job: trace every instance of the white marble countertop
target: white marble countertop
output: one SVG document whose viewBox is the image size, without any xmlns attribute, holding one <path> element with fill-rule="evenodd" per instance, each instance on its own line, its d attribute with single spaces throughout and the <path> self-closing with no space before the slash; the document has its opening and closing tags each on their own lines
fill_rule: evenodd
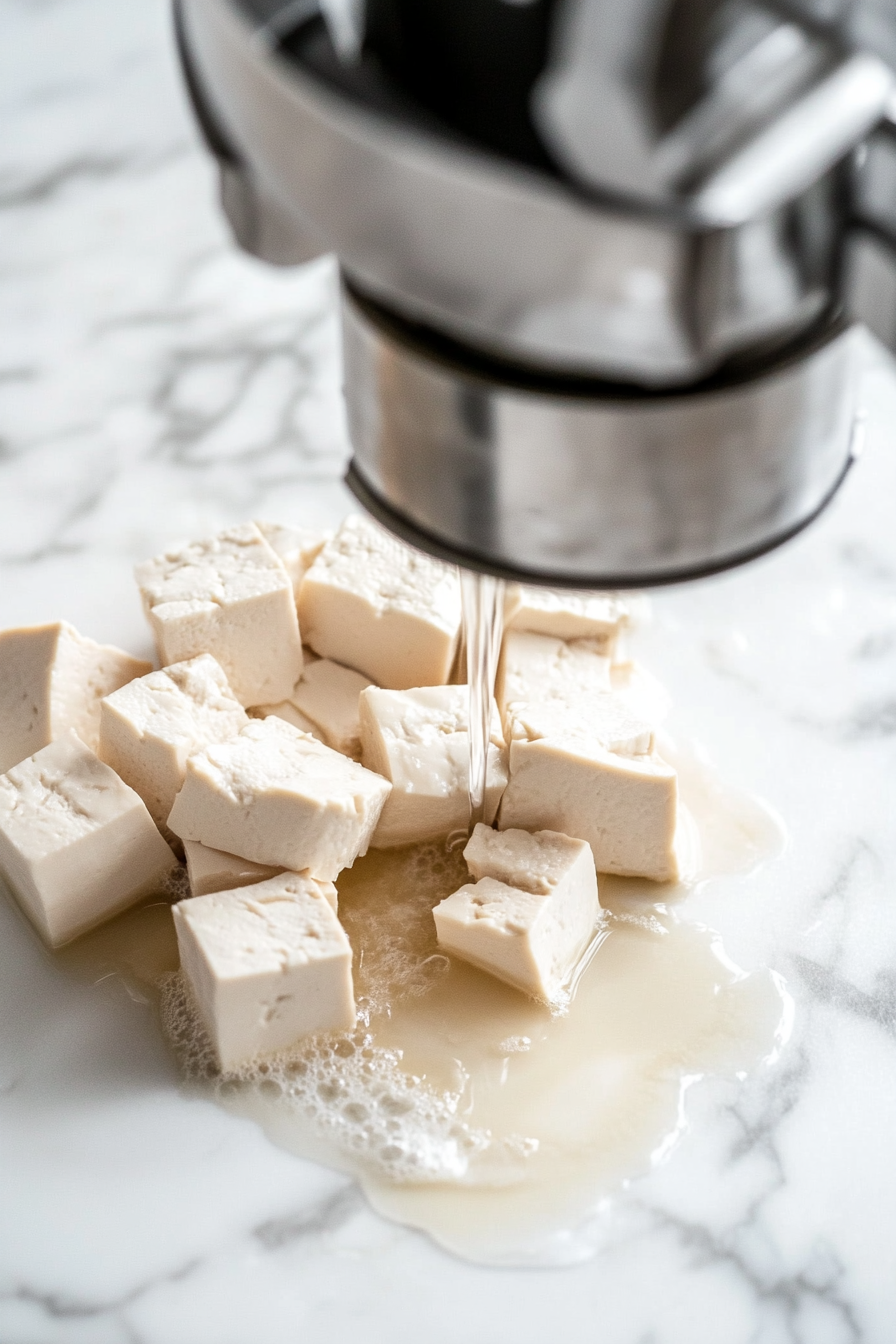
<svg viewBox="0 0 896 1344">
<path fill-rule="evenodd" d="M 644 656 L 676 695 L 676 729 L 706 742 L 723 776 L 765 797 L 787 823 L 787 852 L 752 878 L 691 896 L 688 914 L 721 931 L 729 954 L 743 967 L 771 966 L 785 976 L 796 1003 L 794 1034 L 779 1064 L 743 1083 L 706 1083 L 690 1097 L 687 1130 L 671 1158 L 609 1203 L 596 1258 L 567 1270 L 492 1270 L 457 1261 L 418 1234 L 374 1216 L 350 1181 L 275 1148 L 253 1124 L 184 1094 L 150 1009 L 114 978 L 89 986 L 60 971 L 5 902 L 0 908 L 0 1341 L 4 1344 L 270 1344 L 296 1340 L 532 1344 L 547 1338 L 620 1344 L 813 1344 L 892 1340 L 896 1313 L 896 575 L 896 391 L 885 368 L 868 376 L 869 433 L 866 455 L 823 520 L 780 553 L 739 573 L 658 596 Z M 149 651 L 129 568 L 170 541 L 251 516 L 336 521 L 348 504 L 339 480 L 347 444 L 339 399 L 333 269 L 324 261 L 298 273 L 269 271 L 233 250 L 215 206 L 212 168 L 198 145 L 175 72 L 164 0 L 7 0 L 0 16 L 0 627 L 63 616 L 94 637 Z"/>
</svg>

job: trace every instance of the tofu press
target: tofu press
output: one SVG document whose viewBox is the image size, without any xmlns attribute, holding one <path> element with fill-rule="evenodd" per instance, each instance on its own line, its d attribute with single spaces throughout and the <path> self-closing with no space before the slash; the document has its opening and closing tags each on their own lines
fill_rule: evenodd
<svg viewBox="0 0 896 1344">
<path fill-rule="evenodd" d="M 640 587 L 710 574 L 764 553 L 804 528 L 835 494 L 857 452 L 858 323 L 891 345 L 896 338 L 896 7 L 882 0 L 365 0 L 174 0 L 179 51 L 194 109 L 220 167 L 222 205 L 240 245 L 273 264 L 292 265 L 335 251 L 341 272 L 346 397 L 353 454 L 346 480 L 363 505 L 393 532 L 431 554 L 498 577 L 577 588 Z"/>
</svg>

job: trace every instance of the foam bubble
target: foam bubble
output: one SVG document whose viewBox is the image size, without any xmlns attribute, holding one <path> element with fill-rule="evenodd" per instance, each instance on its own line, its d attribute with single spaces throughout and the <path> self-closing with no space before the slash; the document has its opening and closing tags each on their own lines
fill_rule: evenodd
<svg viewBox="0 0 896 1344">
<path fill-rule="evenodd" d="M 470 1126 L 459 1115 L 462 1091 L 437 1090 L 422 1079 L 403 1070 L 401 1052 L 377 1046 L 370 1024 L 399 1000 L 424 996 L 449 970 L 449 959 L 437 949 L 431 907 L 468 879 L 462 856 L 435 845 L 369 856 L 361 881 L 349 871 L 340 878 L 340 916 L 356 951 L 354 971 L 360 1026 L 355 1032 L 308 1037 L 286 1052 L 252 1061 L 231 1072 L 221 1073 L 189 986 L 179 971 L 160 981 L 162 1022 L 188 1079 L 210 1081 L 221 1101 L 243 1091 L 299 1111 L 316 1131 L 344 1153 L 393 1183 L 479 1180 L 472 1163 L 492 1181 L 504 1179 L 537 1147 L 536 1141 L 515 1135 L 496 1141 L 487 1130 Z"/>
<path fill-rule="evenodd" d="M 431 844 L 407 849 L 368 854 L 362 870 L 348 870 L 339 877 L 340 917 L 354 948 L 363 949 L 353 968 L 357 996 L 362 1019 L 368 1023 L 376 1014 L 388 1011 L 391 1002 L 424 995 L 448 972 L 450 961 L 438 947 L 431 911 L 435 904 L 470 879 L 461 852 L 452 852 L 440 844 Z"/>
<path fill-rule="evenodd" d="M 191 894 L 187 866 L 178 863 L 165 877 L 160 884 L 159 894 L 172 903 L 176 903 L 188 898 Z"/>
<path fill-rule="evenodd" d="M 507 1165 L 531 1152 L 533 1141 L 515 1136 L 496 1145 L 488 1131 L 469 1126 L 458 1115 L 460 1092 L 437 1092 L 421 1079 L 402 1071 L 400 1052 L 377 1047 L 368 1031 L 306 1038 L 293 1049 L 252 1061 L 232 1071 L 218 1071 L 212 1046 L 185 978 L 177 971 L 160 982 L 162 1021 L 188 1079 L 212 1081 L 216 1096 L 224 1102 L 242 1090 L 301 1112 L 320 1134 L 345 1153 L 392 1182 L 464 1181 L 470 1174 L 471 1159 L 488 1153 L 490 1167 Z"/>
</svg>

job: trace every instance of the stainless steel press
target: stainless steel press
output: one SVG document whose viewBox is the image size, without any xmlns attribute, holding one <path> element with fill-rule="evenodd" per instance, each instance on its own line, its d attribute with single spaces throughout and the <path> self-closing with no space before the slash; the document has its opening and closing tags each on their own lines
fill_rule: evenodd
<svg viewBox="0 0 896 1344">
<path fill-rule="evenodd" d="M 485 572 L 580 588 L 639 586 L 691 577 L 739 563 L 782 542 L 812 519 L 836 491 L 854 455 L 858 320 L 889 344 L 896 340 L 896 7 L 892 0 L 250 0 L 175 0 L 179 46 L 194 106 L 221 167 L 222 203 L 241 245 L 273 263 L 292 264 L 335 250 L 343 278 L 345 381 L 353 454 L 347 482 L 367 508 L 399 535 L 432 553 Z"/>
</svg>

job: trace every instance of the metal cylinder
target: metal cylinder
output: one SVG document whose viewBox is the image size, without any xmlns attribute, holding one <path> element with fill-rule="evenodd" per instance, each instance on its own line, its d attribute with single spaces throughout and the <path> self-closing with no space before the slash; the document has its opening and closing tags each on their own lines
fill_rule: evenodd
<svg viewBox="0 0 896 1344">
<path fill-rule="evenodd" d="M 343 299 L 345 384 L 354 457 L 347 480 L 357 496 L 386 525 L 423 549 L 484 572 L 579 588 L 625 588 L 685 580 L 736 565 L 783 542 L 812 520 L 836 491 L 853 459 L 858 357 L 856 328 L 832 325 L 814 339 L 746 376 L 715 380 L 696 390 L 648 395 L 599 383 L 567 385 L 511 375 L 406 325 L 346 287 Z"/>
</svg>

